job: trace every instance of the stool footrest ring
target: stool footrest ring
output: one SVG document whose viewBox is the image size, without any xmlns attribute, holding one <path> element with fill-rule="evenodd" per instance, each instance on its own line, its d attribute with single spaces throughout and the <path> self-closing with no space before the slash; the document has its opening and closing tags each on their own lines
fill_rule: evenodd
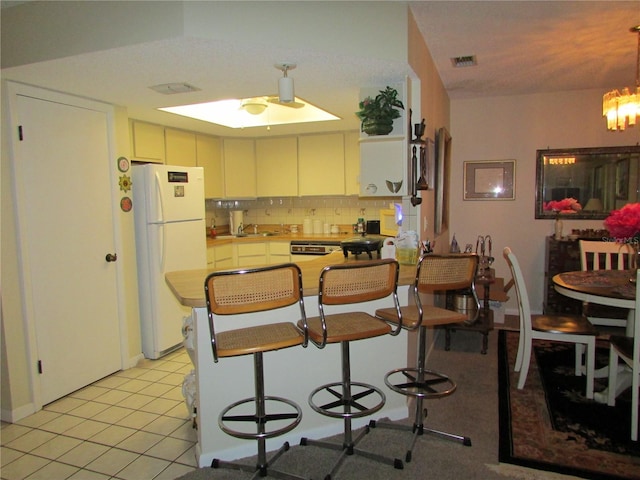
<svg viewBox="0 0 640 480">
<path fill-rule="evenodd" d="M 451 394 L 455 391 L 457 387 L 456 383 L 447 376 L 441 373 L 429 370 L 424 370 L 421 372 L 415 368 L 403 368 L 390 371 L 385 376 L 384 380 L 386 385 L 392 390 L 403 395 L 430 399 L 443 397 Z"/>
<path fill-rule="evenodd" d="M 265 439 L 275 437 L 291 431 L 301 422 L 302 416 L 302 410 L 295 402 L 281 397 L 269 396 L 264 397 L 265 411 L 268 402 L 289 405 L 294 411 L 287 413 L 282 413 L 258 415 L 257 413 L 252 413 L 236 415 L 229 415 L 229 412 L 237 407 L 251 403 L 255 403 L 255 397 L 246 398 L 233 403 L 225 408 L 220 414 L 218 419 L 218 423 L 221 429 L 226 433 L 232 436 L 243 439 Z M 253 423 L 256 427 L 256 432 L 245 432 L 231 428 L 224 422 L 249 423 Z M 267 422 L 280 421 L 292 420 L 280 428 L 268 431 L 266 429 Z M 261 424 L 263 427 L 259 428 Z"/>
<path fill-rule="evenodd" d="M 351 382 L 351 388 L 357 387 L 358 392 L 352 393 L 350 399 L 345 399 L 342 391 L 343 385 L 340 381 L 320 386 L 312 391 L 308 398 L 308 402 L 313 410 L 323 415 L 335 418 L 358 418 L 370 415 L 380 410 L 386 402 L 386 398 L 382 390 L 372 385 L 359 382 Z M 319 406 L 314 400 L 314 396 L 323 391 L 328 392 L 334 399 Z M 374 394 L 378 396 L 378 403 L 372 406 L 366 406 L 359 402 L 369 396 Z M 336 412 L 334 409 L 340 409 Z M 352 412 L 352 408 L 356 410 Z"/>
</svg>

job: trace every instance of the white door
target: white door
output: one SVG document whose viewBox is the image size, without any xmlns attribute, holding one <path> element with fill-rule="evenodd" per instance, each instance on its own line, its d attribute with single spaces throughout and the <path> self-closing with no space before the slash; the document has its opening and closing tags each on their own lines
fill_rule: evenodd
<svg viewBox="0 0 640 480">
<path fill-rule="evenodd" d="M 109 119 L 107 112 L 64 104 L 56 98 L 56 102 L 19 94 L 15 98 L 12 126 L 15 132 L 20 128 L 22 140 L 14 142 L 14 157 L 22 267 L 24 271 L 23 283 L 27 321 L 35 336 L 39 375 L 41 404 L 46 404 L 120 369 L 121 355 L 115 263 L 106 261 L 106 255 L 114 252 L 112 199 L 110 194 Z"/>
</svg>

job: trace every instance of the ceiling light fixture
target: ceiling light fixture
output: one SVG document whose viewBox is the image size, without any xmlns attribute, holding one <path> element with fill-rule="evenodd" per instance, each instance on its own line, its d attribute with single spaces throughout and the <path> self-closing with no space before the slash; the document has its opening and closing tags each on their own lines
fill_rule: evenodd
<svg viewBox="0 0 640 480">
<path fill-rule="evenodd" d="M 252 97 L 241 99 L 229 99 L 205 103 L 158 108 L 159 110 L 192 118 L 232 128 L 243 128 L 338 120 L 338 117 L 315 106 L 297 97 L 290 103 L 280 103 L 275 94 L 266 96 Z"/>
<path fill-rule="evenodd" d="M 247 112 L 252 115 L 259 115 L 263 113 L 267 107 L 267 102 L 262 98 L 250 98 L 244 99 L 241 103 L 241 107 Z"/>
<path fill-rule="evenodd" d="M 640 114 L 640 25 L 631 28 L 630 31 L 638 34 L 637 60 L 636 71 L 636 83 L 635 90 L 624 87 L 621 92 L 615 89 L 606 93 L 603 97 L 603 114 L 607 119 L 607 128 L 613 131 L 617 130 L 624 131 L 627 124 L 630 126 L 636 125 L 637 118 Z"/>
<path fill-rule="evenodd" d="M 282 63 L 274 65 L 275 67 L 283 72 L 283 77 L 279 79 L 278 85 L 279 101 L 283 103 L 292 103 L 295 99 L 293 78 L 288 77 L 288 71 L 296 68 L 296 64 L 290 63 Z"/>
</svg>

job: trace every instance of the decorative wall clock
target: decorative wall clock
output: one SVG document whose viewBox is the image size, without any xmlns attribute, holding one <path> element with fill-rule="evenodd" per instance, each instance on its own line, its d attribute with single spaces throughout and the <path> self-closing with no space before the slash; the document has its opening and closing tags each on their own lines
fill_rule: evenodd
<svg viewBox="0 0 640 480">
<path fill-rule="evenodd" d="M 124 173 L 128 171 L 130 167 L 130 163 L 128 159 L 125 157 L 119 157 L 117 162 L 119 171 Z"/>
</svg>

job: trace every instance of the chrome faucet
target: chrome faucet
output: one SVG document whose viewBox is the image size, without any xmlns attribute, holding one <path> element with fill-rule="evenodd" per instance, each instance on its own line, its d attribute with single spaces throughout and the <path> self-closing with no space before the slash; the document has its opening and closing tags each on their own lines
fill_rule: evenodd
<svg viewBox="0 0 640 480">
<path fill-rule="evenodd" d="M 253 227 L 253 232 L 254 234 L 258 234 L 258 224 L 249 224 L 245 226 L 241 224 L 240 228 L 239 229 L 238 234 L 241 234 L 245 232 L 243 231 L 250 227 Z"/>
</svg>

